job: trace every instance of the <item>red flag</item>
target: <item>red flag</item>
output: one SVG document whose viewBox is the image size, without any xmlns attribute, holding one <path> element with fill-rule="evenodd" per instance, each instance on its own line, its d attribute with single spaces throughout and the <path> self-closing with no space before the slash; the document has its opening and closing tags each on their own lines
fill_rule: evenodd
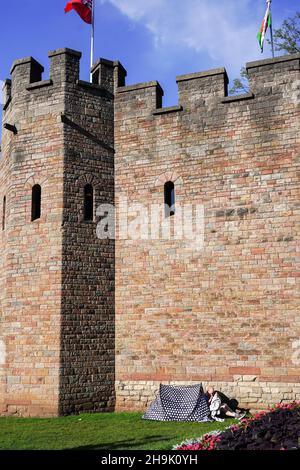
<svg viewBox="0 0 300 470">
<path fill-rule="evenodd" d="M 84 21 L 89 24 L 92 24 L 92 16 L 93 0 L 73 0 L 68 3 L 65 8 L 65 13 L 67 13 L 73 9 L 77 12 L 82 19 Z"/>
</svg>

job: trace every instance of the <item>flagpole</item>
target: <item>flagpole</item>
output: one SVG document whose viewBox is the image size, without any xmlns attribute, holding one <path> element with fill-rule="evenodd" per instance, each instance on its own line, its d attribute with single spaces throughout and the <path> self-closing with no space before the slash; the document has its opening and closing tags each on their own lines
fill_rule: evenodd
<svg viewBox="0 0 300 470">
<path fill-rule="evenodd" d="M 94 37 L 95 27 L 94 29 L 95 21 L 95 0 L 92 0 L 92 14 L 91 41 L 91 47 L 90 66 L 90 81 L 92 84 L 92 75 L 91 70 L 94 64 Z"/>
<path fill-rule="evenodd" d="M 269 6 L 271 18 L 270 31 L 271 44 L 272 52 L 272 56 L 274 59 L 275 55 L 274 49 L 273 32 L 273 19 L 272 15 L 271 6 L 272 0 L 267 0 L 267 5 Z"/>
</svg>

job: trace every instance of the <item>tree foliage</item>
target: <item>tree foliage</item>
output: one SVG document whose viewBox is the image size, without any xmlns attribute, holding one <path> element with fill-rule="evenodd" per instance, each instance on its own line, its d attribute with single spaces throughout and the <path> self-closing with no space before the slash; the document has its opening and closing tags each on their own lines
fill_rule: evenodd
<svg viewBox="0 0 300 470">
<path fill-rule="evenodd" d="M 274 47 L 276 51 L 291 54 L 300 52 L 300 11 L 297 11 L 294 17 L 284 20 L 281 27 L 274 30 L 273 38 L 274 40 Z M 230 90 L 230 94 L 245 93 L 249 91 L 249 86 L 247 72 L 245 67 L 243 67 L 240 73 L 240 77 L 235 79 L 233 82 L 233 86 Z M 271 44 L 271 42 L 268 38 L 268 43 Z"/>
<path fill-rule="evenodd" d="M 289 18 L 285 20 L 280 28 L 275 30 L 273 36 L 274 42 L 274 46 L 276 51 L 281 51 L 289 54 L 298 53 L 300 52 L 300 11 L 298 11 L 293 18 Z M 270 39 L 267 43 L 271 44 Z"/>
<path fill-rule="evenodd" d="M 232 88 L 230 90 L 230 94 L 243 93 L 247 93 L 249 90 L 248 75 L 245 67 L 243 67 L 240 72 L 240 77 L 234 79 Z"/>
</svg>

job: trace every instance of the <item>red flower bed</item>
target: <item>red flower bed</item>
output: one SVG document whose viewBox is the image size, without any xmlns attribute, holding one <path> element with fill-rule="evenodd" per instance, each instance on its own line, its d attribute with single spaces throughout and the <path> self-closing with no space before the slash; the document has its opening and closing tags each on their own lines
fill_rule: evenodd
<svg viewBox="0 0 300 470">
<path fill-rule="evenodd" d="M 278 404 L 273 408 L 255 415 L 231 426 L 222 432 L 214 431 L 203 436 L 200 439 L 184 443 L 177 447 L 176 450 L 282 450 L 299 449 L 300 423 L 300 402 L 296 402 L 289 404 Z"/>
</svg>

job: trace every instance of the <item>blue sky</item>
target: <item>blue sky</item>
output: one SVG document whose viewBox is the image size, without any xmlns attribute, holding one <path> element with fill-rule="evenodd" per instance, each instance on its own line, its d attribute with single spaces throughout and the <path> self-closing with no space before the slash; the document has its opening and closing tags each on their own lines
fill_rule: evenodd
<svg viewBox="0 0 300 470">
<path fill-rule="evenodd" d="M 245 62 L 270 56 L 269 46 L 261 55 L 256 37 L 267 6 L 265 0 L 96 0 L 96 57 L 120 60 L 128 71 L 127 84 L 153 80 L 158 80 L 165 91 L 164 105 L 173 105 L 177 103 L 176 75 L 225 66 L 231 79 L 237 76 Z M 11 65 L 15 59 L 31 55 L 45 66 L 44 78 L 48 78 L 48 51 L 56 48 L 69 47 L 83 52 L 81 67 L 81 79 L 89 80 L 89 41 L 90 27 L 82 21 L 74 11 L 64 15 L 64 10 L 67 0 L 15 0 L 6 2 L 2 0 L 1 13 L 0 43 L 2 47 L 0 58 L 0 81 L 8 77 Z M 274 27 L 279 27 L 285 17 L 292 16 L 299 7 L 299 0 L 273 0 Z"/>
</svg>

